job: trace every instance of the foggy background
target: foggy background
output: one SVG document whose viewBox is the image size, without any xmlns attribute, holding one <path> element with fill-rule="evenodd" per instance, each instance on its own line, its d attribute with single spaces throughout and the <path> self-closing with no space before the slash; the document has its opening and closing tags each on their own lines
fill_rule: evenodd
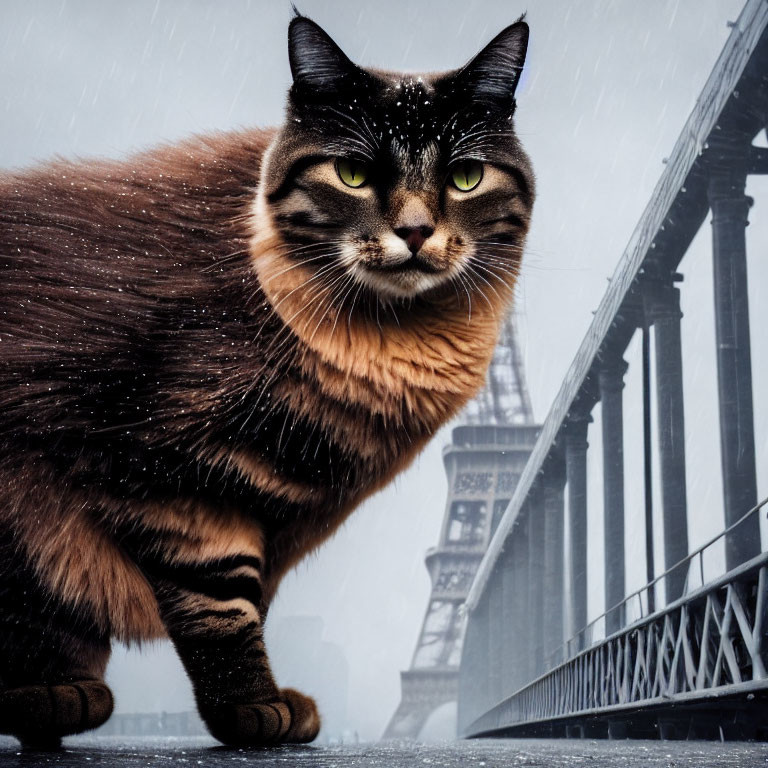
<svg viewBox="0 0 768 768">
<path fill-rule="evenodd" d="M 726 22 L 737 18 L 743 0 L 529 0 L 530 50 L 518 97 L 517 129 L 537 171 L 538 195 L 524 272 L 517 294 L 522 346 L 536 419 L 542 421 L 604 292 L 606 284 L 653 189 L 668 155 L 729 33 Z M 184 0 L 1 0 L 0 5 L 0 167 L 18 167 L 59 154 L 120 156 L 158 141 L 171 141 L 195 132 L 280 123 L 289 75 L 285 32 L 291 14 L 289 2 Z M 294 684 L 315 695 L 338 726 L 363 739 L 378 738 L 399 701 L 399 671 L 409 666 L 430 591 L 423 553 L 437 541 L 447 493 L 440 452 L 449 435 L 444 430 L 409 471 L 357 512 L 339 534 L 286 580 L 269 615 L 268 638 L 281 684 Z M 524 0 L 355 1 L 300 0 L 299 9 L 324 26 L 355 62 L 389 69 L 436 70 L 458 67 L 526 8 Z M 710 234 L 707 222 L 681 265 L 688 466 L 689 532 L 692 549 L 723 528 L 719 459 Z M 768 179 L 755 177 L 747 189 L 756 198 L 748 238 L 759 497 L 768 491 L 768 401 L 761 397 L 768 383 L 768 312 L 761 296 L 768 268 Z M 128 652 L 117 647 L 109 672 L 119 712 L 191 709 L 190 688 L 170 648 L 162 644 Z M 630 368 L 625 396 L 628 591 L 644 584 L 639 349 L 635 342 L 627 354 Z M 590 618 L 603 612 L 599 405 L 590 432 Z M 310 641 L 326 655 L 304 657 L 300 641 Z M 664 560 L 657 546 L 657 571 Z"/>
</svg>

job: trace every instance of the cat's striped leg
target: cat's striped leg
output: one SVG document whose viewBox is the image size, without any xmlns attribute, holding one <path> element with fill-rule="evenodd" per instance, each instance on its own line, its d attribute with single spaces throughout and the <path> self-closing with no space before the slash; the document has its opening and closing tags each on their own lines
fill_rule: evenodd
<svg viewBox="0 0 768 768">
<path fill-rule="evenodd" d="M 98 727 L 108 719 L 113 709 L 112 695 L 103 678 L 110 651 L 109 637 L 99 629 L 84 609 L 64 605 L 40 583 L 33 570 L 28 566 L 15 548 L 10 543 L 0 547 L 0 561 L 5 567 L 0 582 L 0 733 L 16 736 L 28 748 L 56 748 L 62 737 Z"/>
<path fill-rule="evenodd" d="M 224 743 L 234 745 L 266 745 L 284 742 L 309 742 L 318 735 L 320 720 L 313 700 L 291 689 L 279 689 L 272 676 L 264 644 L 262 621 L 265 610 L 261 588 L 261 560 L 254 555 L 240 554 L 190 562 L 157 561 L 146 570 L 155 588 L 162 616 L 171 638 L 192 681 L 200 713 L 214 736 Z"/>
</svg>

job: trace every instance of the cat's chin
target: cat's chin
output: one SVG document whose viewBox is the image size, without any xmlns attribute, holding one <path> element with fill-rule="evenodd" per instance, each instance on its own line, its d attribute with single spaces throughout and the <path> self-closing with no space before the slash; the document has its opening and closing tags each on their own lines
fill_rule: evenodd
<svg viewBox="0 0 768 768">
<path fill-rule="evenodd" d="M 434 290 L 446 284 L 449 279 L 449 270 L 427 272 L 413 268 L 393 270 L 374 269 L 363 266 L 357 266 L 354 270 L 355 278 L 378 296 L 388 301 L 395 299 L 411 299 Z"/>
</svg>

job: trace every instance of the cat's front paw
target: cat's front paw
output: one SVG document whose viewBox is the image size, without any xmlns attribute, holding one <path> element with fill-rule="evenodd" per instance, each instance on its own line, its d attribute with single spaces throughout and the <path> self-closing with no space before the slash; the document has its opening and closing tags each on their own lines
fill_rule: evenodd
<svg viewBox="0 0 768 768">
<path fill-rule="evenodd" d="M 280 698 L 271 702 L 247 704 L 223 704 L 201 707 L 201 714 L 213 736 L 224 744 L 235 746 L 268 746 L 283 743 L 307 743 L 316 738 L 320 728 L 320 718 L 314 700 L 295 690 L 287 688 L 280 691 Z"/>
<path fill-rule="evenodd" d="M 284 687 L 281 691 L 281 697 L 289 708 L 291 712 L 291 725 L 283 740 L 284 742 L 299 743 L 305 743 L 313 741 L 318 735 L 321 725 L 321 719 L 314 699 L 294 689 Z"/>
<path fill-rule="evenodd" d="M 110 717 L 113 707 L 112 693 L 105 683 L 99 680 L 82 680 L 67 683 L 48 685 L 32 685 L 8 689 L 0 691 L 0 733 L 14 735 L 29 749 L 50 749 L 58 747 L 62 736 L 79 733 L 100 726 Z"/>
</svg>

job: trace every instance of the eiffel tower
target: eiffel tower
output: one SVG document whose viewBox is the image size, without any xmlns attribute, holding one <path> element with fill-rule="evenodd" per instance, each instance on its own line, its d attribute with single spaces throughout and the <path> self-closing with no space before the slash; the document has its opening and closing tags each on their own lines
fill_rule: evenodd
<svg viewBox="0 0 768 768">
<path fill-rule="evenodd" d="M 439 543 L 427 552 L 426 563 L 432 582 L 432 591 L 410 669 L 401 673 L 401 700 L 382 738 L 417 738 L 429 717 L 435 710 L 458 700 L 458 673 L 464 626 L 461 609 L 477 569 L 498 523 L 511 497 L 538 434 L 539 427 L 534 424 L 513 318 L 509 316 L 503 325 L 484 388 L 466 407 L 452 433 L 452 442 L 442 450 L 449 488 Z"/>
</svg>

